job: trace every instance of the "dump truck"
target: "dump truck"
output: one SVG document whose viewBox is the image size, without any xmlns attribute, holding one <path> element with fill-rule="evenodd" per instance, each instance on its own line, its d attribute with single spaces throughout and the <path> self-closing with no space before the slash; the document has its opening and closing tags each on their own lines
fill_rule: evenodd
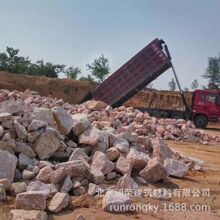
<svg viewBox="0 0 220 220">
<path fill-rule="evenodd" d="M 146 106 L 146 108 L 139 107 L 140 110 L 147 111 L 152 115 L 157 115 L 161 117 L 181 118 L 193 121 L 196 127 L 201 128 L 205 128 L 210 121 L 218 121 L 220 117 L 220 91 L 212 90 L 196 90 L 191 94 L 191 98 L 188 102 L 181 87 L 179 80 L 172 62 L 172 59 L 168 47 L 164 41 L 156 38 L 111 75 L 92 92 L 87 94 L 82 101 L 85 101 L 90 99 L 101 100 L 113 107 L 117 107 L 123 104 L 130 99 L 158 77 L 170 68 L 172 69 L 179 91 L 179 96 L 181 99 L 184 108 L 180 109 L 172 109 L 168 108 L 162 109 L 159 107 L 153 108 L 150 106 Z M 150 97 L 152 98 L 145 102 L 153 102 L 157 99 Z"/>
<path fill-rule="evenodd" d="M 132 106 L 140 110 L 149 112 L 151 116 L 166 118 L 173 118 L 180 119 L 193 120 L 195 125 L 200 128 L 205 128 L 210 120 L 212 122 L 217 122 L 220 115 L 220 111 L 219 98 L 220 93 L 215 90 L 195 90 L 194 92 L 188 91 L 183 93 L 187 104 L 191 110 L 187 112 L 182 100 L 180 93 L 176 91 L 160 91 L 152 89 L 147 89 L 139 92 L 133 97 L 124 103 L 125 106 Z"/>
</svg>

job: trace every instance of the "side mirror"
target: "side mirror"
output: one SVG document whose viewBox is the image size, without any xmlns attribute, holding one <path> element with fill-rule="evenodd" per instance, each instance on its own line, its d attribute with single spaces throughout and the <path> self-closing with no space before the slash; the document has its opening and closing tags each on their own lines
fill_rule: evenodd
<svg viewBox="0 0 220 220">
<path fill-rule="evenodd" d="M 220 106 L 220 95 L 217 95 L 216 98 L 216 105 Z"/>
</svg>

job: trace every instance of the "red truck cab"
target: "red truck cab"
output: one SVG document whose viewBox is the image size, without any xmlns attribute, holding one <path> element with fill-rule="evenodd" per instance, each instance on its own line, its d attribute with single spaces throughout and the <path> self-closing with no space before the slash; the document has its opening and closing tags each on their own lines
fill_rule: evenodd
<svg viewBox="0 0 220 220">
<path fill-rule="evenodd" d="M 207 126 L 208 122 L 215 122 L 219 121 L 220 117 L 220 91 L 214 90 L 195 90 L 192 101 L 192 119 L 196 127 L 200 128 L 204 128 Z"/>
</svg>

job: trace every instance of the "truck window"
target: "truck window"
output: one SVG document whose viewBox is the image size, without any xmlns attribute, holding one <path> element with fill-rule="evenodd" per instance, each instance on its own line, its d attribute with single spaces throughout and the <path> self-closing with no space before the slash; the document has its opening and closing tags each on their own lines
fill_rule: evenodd
<svg viewBox="0 0 220 220">
<path fill-rule="evenodd" d="M 209 103 L 215 104 L 216 102 L 216 94 L 203 94 L 201 98 L 202 100 L 203 101 Z"/>
</svg>

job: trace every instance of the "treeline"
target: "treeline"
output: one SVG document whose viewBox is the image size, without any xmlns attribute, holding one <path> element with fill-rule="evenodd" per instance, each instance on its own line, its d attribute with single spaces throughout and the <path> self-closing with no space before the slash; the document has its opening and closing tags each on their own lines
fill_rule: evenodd
<svg viewBox="0 0 220 220">
<path fill-rule="evenodd" d="M 60 74 L 64 73 L 67 78 L 85 80 L 100 82 L 102 82 L 110 72 L 109 61 L 103 54 L 98 58 L 94 60 L 91 64 L 86 64 L 87 69 L 90 73 L 86 76 L 82 76 L 81 70 L 77 67 L 72 66 L 68 67 L 62 64 L 55 64 L 51 62 L 46 62 L 42 59 L 35 62 L 35 63 L 31 61 L 29 57 L 24 57 L 19 55 L 19 49 L 15 49 L 11 47 L 7 47 L 5 52 L 0 52 L 0 71 L 4 71 L 12 73 L 32 75 L 35 76 L 44 76 L 56 78 Z"/>
<path fill-rule="evenodd" d="M 11 47 L 7 47 L 5 52 L 0 52 L 0 71 L 4 71 L 14 73 L 32 75 L 38 76 L 57 77 L 61 74 L 65 74 L 67 78 L 99 82 L 103 82 L 105 78 L 109 75 L 110 71 L 109 60 L 103 55 L 96 59 L 90 64 L 86 64 L 86 67 L 89 72 L 86 76 L 82 72 L 80 68 L 72 66 L 68 67 L 64 65 L 56 64 L 51 63 L 53 62 L 46 62 L 42 59 L 37 61 L 34 63 L 27 57 L 19 56 L 19 49 L 15 49 Z M 208 80 L 208 85 L 199 85 L 197 78 L 192 82 L 190 88 L 185 87 L 184 90 L 187 91 L 190 89 L 194 90 L 200 87 L 204 89 L 220 89 L 220 55 L 217 57 L 208 57 L 208 65 L 205 72 L 201 75 Z M 177 89 L 176 83 L 173 77 L 168 84 L 169 89 L 173 91 Z"/>
</svg>

